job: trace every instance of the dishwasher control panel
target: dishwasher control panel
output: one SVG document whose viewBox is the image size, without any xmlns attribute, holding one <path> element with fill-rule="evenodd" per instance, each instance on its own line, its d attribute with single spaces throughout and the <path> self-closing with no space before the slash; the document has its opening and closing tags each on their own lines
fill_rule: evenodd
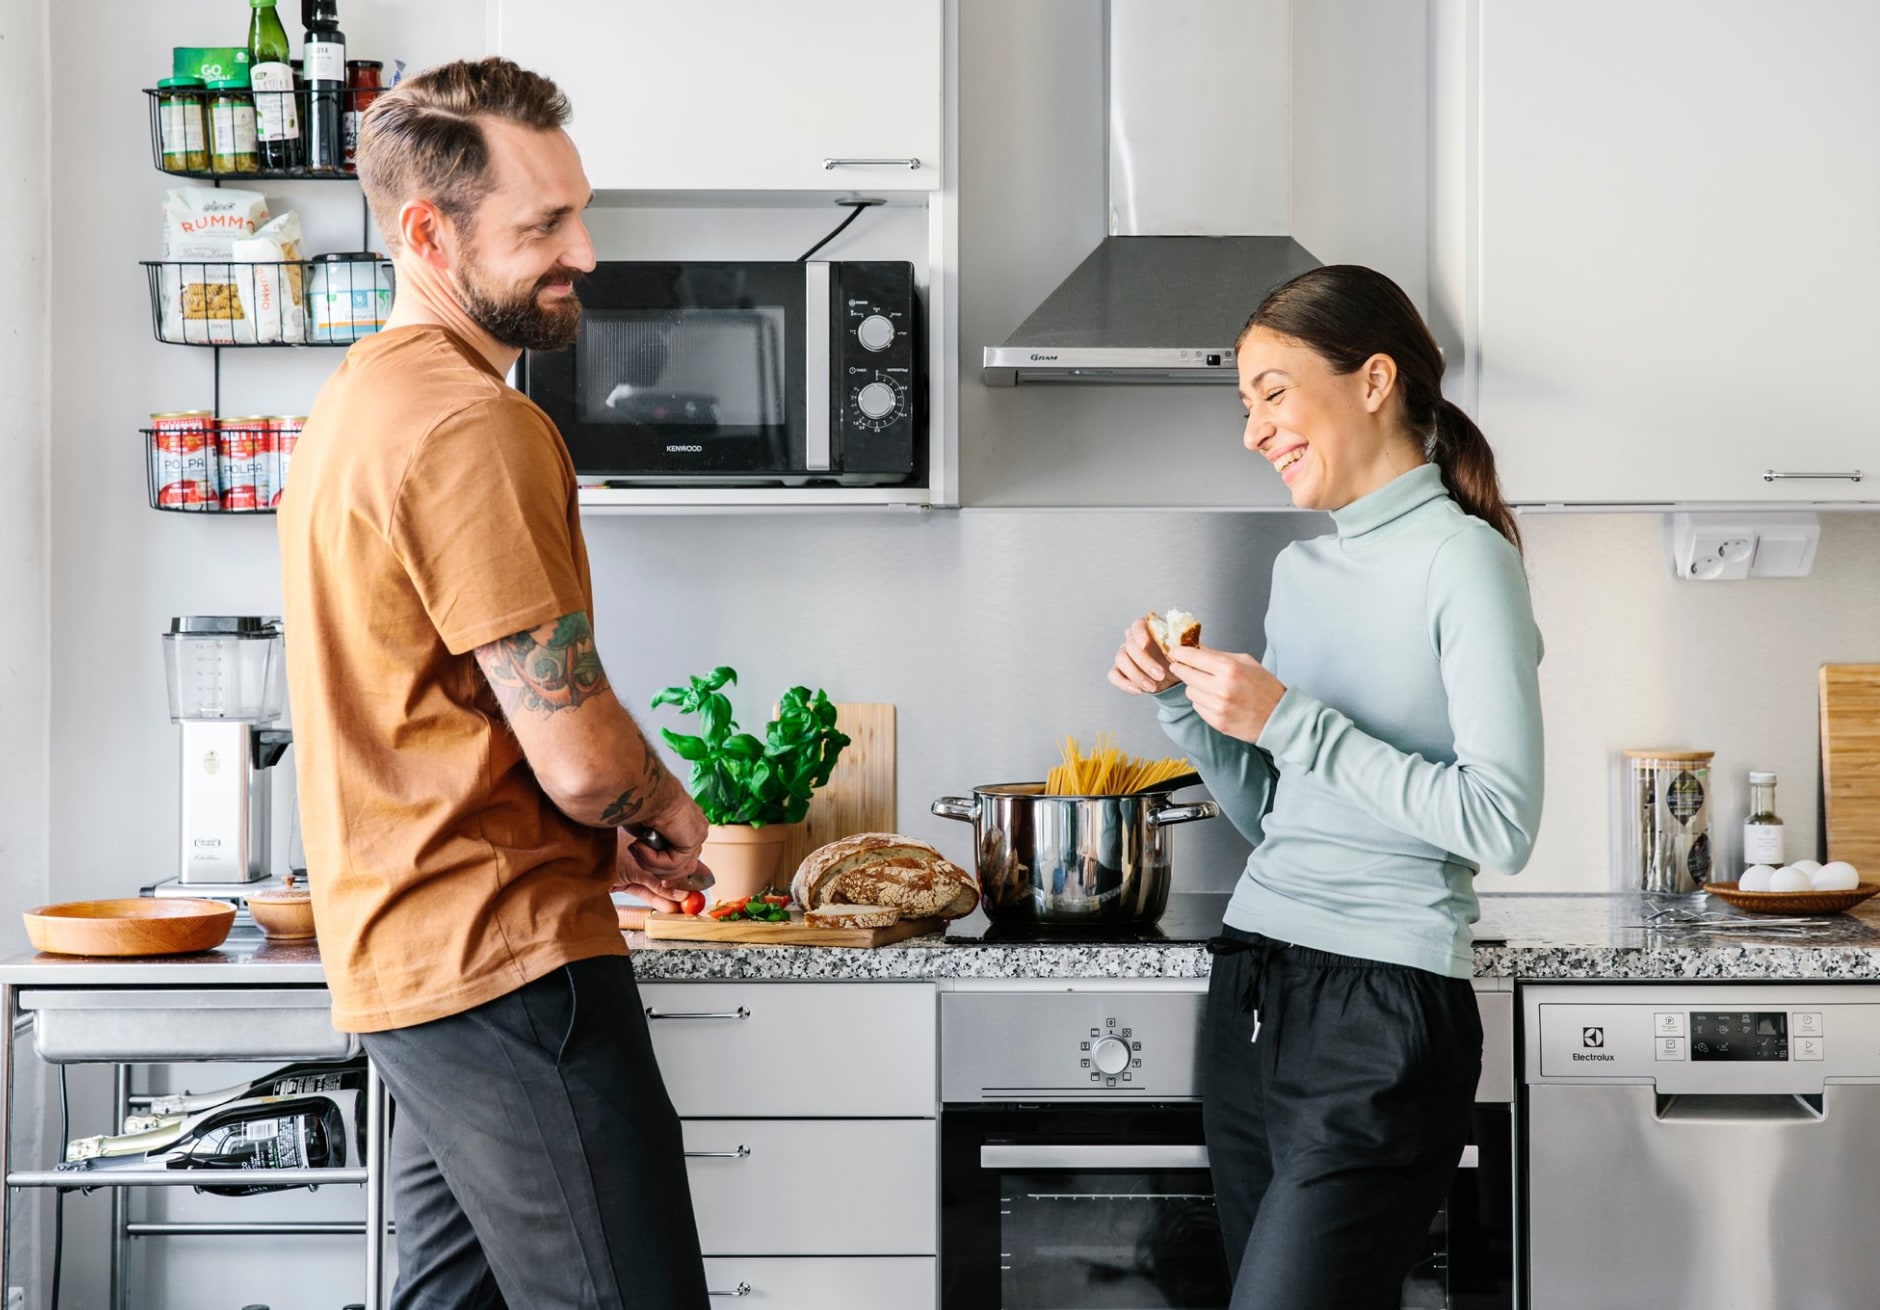
<svg viewBox="0 0 1880 1310">
<path fill-rule="evenodd" d="M 1525 990 L 1526 1051 L 1525 1080 L 1529 1083 L 1650 1082 L 1666 1093 L 1817 1093 L 1827 1081 L 1880 1083 L 1880 989 L 1860 986 L 1799 984 L 1565 984 L 1528 986 Z"/>
</svg>

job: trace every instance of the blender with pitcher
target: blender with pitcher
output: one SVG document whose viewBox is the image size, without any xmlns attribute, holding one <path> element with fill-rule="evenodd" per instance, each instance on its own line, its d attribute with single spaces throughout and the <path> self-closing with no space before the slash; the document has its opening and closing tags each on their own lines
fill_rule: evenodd
<svg viewBox="0 0 1880 1310">
<path fill-rule="evenodd" d="M 284 703 L 282 630 L 279 619 L 248 616 L 188 616 L 175 618 L 163 638 L 170 716 L 180 729 L 180 841 L 178 878 L 158 888 L 159 894 L 212 895 L 215 885 L 244 887 L 269 877 L 271 845 L 271 770 L 291 743 L 291 732 L 266 727 L 281 717 Z"/>
</svg>

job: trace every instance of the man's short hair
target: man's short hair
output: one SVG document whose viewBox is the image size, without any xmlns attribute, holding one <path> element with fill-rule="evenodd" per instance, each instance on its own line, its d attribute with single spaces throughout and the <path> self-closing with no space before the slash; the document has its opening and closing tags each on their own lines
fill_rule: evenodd
<svg viewBox="0 0 1880 1310">
<path fill-rule="evenodd" d="M 542 131 L 563 127 L 571 116 L 571 106 L 554 82 L 507 59 L 494 56 L 475 61 L 457 61 L 430 68 L 376 98 L 363 116 L 356 152 L 359 179 L 389 252 L 400 250 L 399 211 L 413 198 L 429 199 L 462 233 L 471 230 L 475 208 L 492 188 L 489 151 L 480 120 L 491 118 Z"/>
</svg>

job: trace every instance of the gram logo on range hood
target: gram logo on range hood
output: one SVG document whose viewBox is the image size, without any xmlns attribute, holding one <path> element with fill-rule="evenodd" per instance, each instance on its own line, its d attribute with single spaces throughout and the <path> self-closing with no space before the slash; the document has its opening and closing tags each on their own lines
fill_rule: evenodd
<svg viewBox="0 0 1880 1310">
<path fill-rule="evenodd" d="M 1290 236 L 1290 0 L 1128 0 L 1106 5 L 1109 236 L 998 346 L 984 348 L 983 377 L 990 386 L 1040 382 L 1236 383 L 1233 342 L 1251 309 L 1275 286 L 1322 263 Z"/>
</svg>

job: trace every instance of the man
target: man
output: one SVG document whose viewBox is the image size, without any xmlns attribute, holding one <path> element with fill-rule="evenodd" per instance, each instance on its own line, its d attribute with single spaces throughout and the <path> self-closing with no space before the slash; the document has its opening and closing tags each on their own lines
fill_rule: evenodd
<svg viewBox="0 0 1880 1310">
<path fill-rule="evenodd" d="M 573 285 L 595 262 L 580 214 L 592 196 L 565 124 L 570 107 L 551 81 L 495 58 L 436 67 L 378 98 L 362 125 L 359 177 L 397 271 L 397 301 L 384 331 L 353 346 L 308 416 L 278 520 L 303 835 L 335 1024 L 359 1033 L 397 1102 L 392 1161 L 399 1267 L 393 1307 L 704 1307 L 707 1300 L 677 1121 L 657 1069 L 608 887 L 616 875 L 662 905 L 695 873 L 706 822 L 612 692 L 591 632 L 592 597 L 572 464 L 548 417 L 503 381 L 520 350 L 568 347 L 581 317 Z"/>
</svg>

